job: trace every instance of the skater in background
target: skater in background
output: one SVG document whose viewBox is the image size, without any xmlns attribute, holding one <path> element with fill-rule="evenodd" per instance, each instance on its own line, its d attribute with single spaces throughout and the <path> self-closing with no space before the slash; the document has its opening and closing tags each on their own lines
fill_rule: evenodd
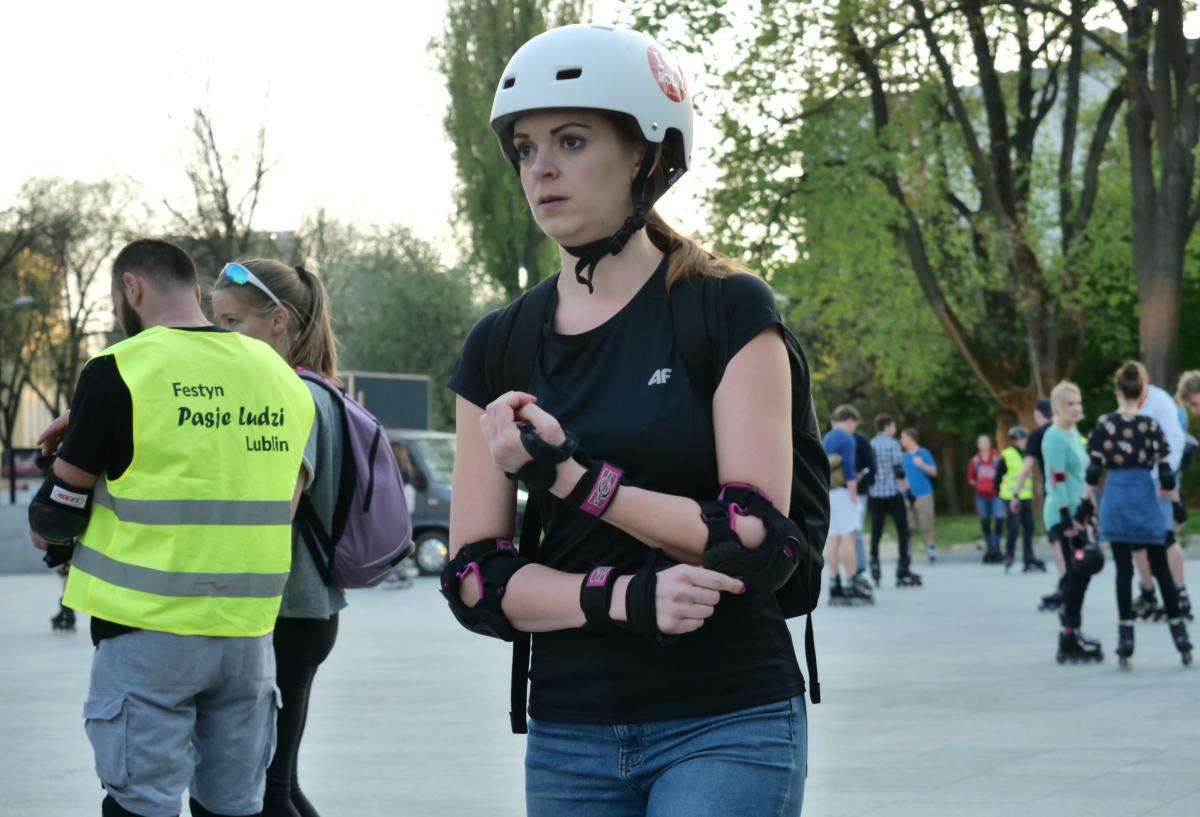
<svg viewBox="0 0 1200 817">
<path fill-rule="evenodd" d="M 870 547 L 871 570 L 874 577 L 880 575 L 879 558 L 879 546 L 887 516 L 891 516 L 897 530 L 899 554 L 897 566 L 896 581 L 898 587 L 921 586 L 921 577 L 912 571 L 910 565 L 910 532 L 904 496 L 909 490 L 903 466 L 903 452 L 896 438 L 896 421 L 886 413 L 875 417 L 876 436 L 870 441 L 876 467 L 876 479 L 869 491 L 869 510 L 872 525 Z"/>
<path fill-rule="evenodd" d="M 857 430 L 854 434 L 856 457 L 858 504 L 858 526 L 855 532 L 855 550 L 857 566 L 854 582 L 864 594 L 873 595 L 872 585 L 866 576 L 868 561 L 866 546 L 863 533 L 865 526 L 868 493 L 875 480 L 876 466 L 869 439 Z M 870 577 L 877 588 L 880 577 L 877 572 Z"/>
<path fill-rule="evenodd" d="M 900 437 L 900 443 L 903 450 L 902 465 L 909 488 L 907 494 L 909 527 L 918 531 L 922 534 L 930 563 L 936 562 L 934 488 L 933 480 L 937 478 L 938 471 L 935 460 L 928 449 L 920 446 L 917 428 L 905 428 Z"/>
<path fill-rule="evenodd" d="M 1006 526 L 1005 569 L 1009 570 L 1014 560 L 1016 540 L 1019 531 L 1023 539 L 1023 572 L 1037 571 L 1045 572 L 1045 563 L 1036 558 L 1033 546 L 1034 522 L 1033 491 L 1032 483 L 1027 480 L 1018 494 L 1016 487 L 1022 470 L 1029 437 L 1027 429 L 1020 425 L 1009 428 L 1008 437 L 1010 444 L 1002 451 L 997 470 L 998 496 L 1005 507 L 1007 515 Z"/>
<path fill-rule="evenodd" d="M 856 452 L 854 436 L 859 420 L 858 412 L 849 404 L 836 407 L 831 417 L 831 428 L 823 438 L 824 449 L 830 460 L 830 527 L 824 553 L 826 567 L 830 577 L 829 602 L 835 604 L 869 602 L 872 598 L 853 582 L 856 572 L 855 533 L 859 523 Z M 844 571 L 846 581 L 844 585 L 839 567 Z"/>
<path fill-rule="evenodd" d="M 1122 667 L 1127 667 L 1134 650 L 1134 625 L 1132 604 L 1133 552 L 1143 551 L 1159 585 L 1170 620 L 1171 635 L 1186 664 L 1190 662 L 1191 645 L 1179 611 L 1178 598 L 1166 556 L 1166 526 L 1157 500 L 1175 489 L 1175 478 L 1168 459 L 1168 442 L 1156 420 L 1138 412 L 1143 385 L 1137 363 L 1127 361 L 1117 372 L 1114 379 L 1117 409 L 1099 418 L 1091 432 L 1087 448 L 1089 460 L 1085 481 L 1094 490 L 1105 472 L 1107 476 L 1099 514 L 1099 538 L 1110 543 L 1116 570 L 1116 591 L 1119 614 L 1117 654 Z M 1156 469 L 1159 477 L 1157 487 L 1153 473 Z"/>
<path fill-rule="evenodd" d="M 1053 389 L 1050 400 L 1054 420 L 1042 438 L 1042 454 L 1045 464 L 1044 478 L 1046 495 L 1043 510 L 1043 521 L 1053 546 L 1063 551 L 1064 563 L 1071 559 L 1070 549 L 1087 536 L 1086 524 L 1090 519 L 1091 492 L 1085 480 L 1088 459 L 1076 427 L 1083 414 L 1081 391 L 1075 384 L 1064 380 Z M 1081 631 L 1081 612 L 1090 577 L 1075 569 L 1067 569 L 1057 656 L 1059 663 L 1099 662 L 1103 660 L 1101 643 Z"/>
<path fill-rule="evenodd" d="M 997 563 L 1001 561 L 1000 541 L 1005 515 L 1004 503 L 999 498 L 997 489 L 999 484 L 997 474 L 1001 459 L 1000 455 L 993 449 L 990 436 L 982 433 L 977 439 L 977 452 L 968 463 L 967 480 L 974 492 L 976 508 L 980 523 L 986 549 L 983 558 L 983 563 Z"/>
<path fill-rule="evenodd" d="M 1033 413 L 1036 428 L 1030 433 L 1025 449 L 1023 468 L 1013 488 L 1014 493 L 1019 496 L 1024 492 L 1027 486 L 1032 489 L 1035 475 L 1040 478 L 1045 475 L 1045 465 L 1042 449 L 1043 439 L 1052 422 L 1052 408 L 1049 398 L 1040 398 L 1035 405 Z M 1062 607 L 1066 585 L 1066 565 L 1060 548 L 1052 544 L 1050 551 L 1055 563 L 1058 579 L 1055 590 L 1040 598 L 1039 611 L 1058 611 Z M 1042 494 L 1044 518 L 1044 501 L 1047 490 L 1043 484 Z"/>
</svg>

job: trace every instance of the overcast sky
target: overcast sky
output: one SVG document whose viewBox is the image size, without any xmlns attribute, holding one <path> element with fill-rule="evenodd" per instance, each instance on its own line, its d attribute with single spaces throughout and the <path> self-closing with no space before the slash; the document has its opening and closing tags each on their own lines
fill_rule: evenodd
<svg viewBox="0 0 1200 817">
<path fill-rule="evenodd" d="M 22 181 L 36 174 L 89 180 L 124 175 L 140 183 L 147 204 L 182 198 L 187 191 L 182 169 L 192 107 L 202 103 L 212 109 L 222 147 L 249 149 L 260 121 L 268 123 L 268 154 L 277 160 L 255 225 L 266 230 L 288 230 L 319 205 L 341 218 L 383 223 L 401 221 L 452 256 L 450 218 L 454 170 L 441 122 L 447 92 L 428 50 L 429 40 L 441 31 L 445 0 L 385 4 L 352 0 L 314 4 L 216 0 L 184 4 L 125 1 L 105 3 L 14 3 L 5 9 L 5 47 L 0 53 L 6 123 L 0 134 L 0 207 L 9 204 Z M 698 228 L 695 182 L 673 191 L 665 209 Z M 597 22 L 610 22 L 618 0 L 597 3 Z"/>
</svg>

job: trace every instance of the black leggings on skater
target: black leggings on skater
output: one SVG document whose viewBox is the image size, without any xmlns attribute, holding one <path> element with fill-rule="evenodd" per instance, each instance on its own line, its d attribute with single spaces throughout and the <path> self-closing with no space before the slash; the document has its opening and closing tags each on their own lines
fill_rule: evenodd
<svg viewBox="0 0 1200 817">
<path fill-rule="evenodd" d="M 1120 621 L 1133 621 L 1132 598 L 1133 570 L 1132 552 L 1140 549 L 1145 548 L 1152 573 L 1159 587 L 1167 617 L 1173 619 L 1180 616 L 1177 589 L 1170 571 L 1166 552 L 1167 548 L 1161 545 L 1117 542 L 1110 542 L 1116 569 L 1116 592 Z"/>
<path fill-rule="evenodd" d="M 310 691 L 317 669 L 333 648 L 338 630 L 338 618 L 336 614 L 327 620 L 292 618 L 278 618 L 273 638 L 276 659 L 277 685 L 281 691 L 282 707 L 278 715 L 276 752 L 267 772 L 266 789 L 261 817 L 319 817 L 318 813 L 301 792 L 298 781 L 297 759 L 307 717 Z"/>
<path fill-rule="evenodd" d="M 1091 577 L 1079 574 L 1070 568 L 1072 557 L 1069 547 L 1063 538 L 1061 525 L 1055 525 L 1049 532 L 1049 538 L 1054 547 L 1060 548 L 1068 566 L 1061 583 L 1063 594 L 1063 605 L 1060 615 L 1060 622 L 1064 627 L 1077 628 L 1081 627 L 1081 615 L 1084 599 Z"/>
</svg>

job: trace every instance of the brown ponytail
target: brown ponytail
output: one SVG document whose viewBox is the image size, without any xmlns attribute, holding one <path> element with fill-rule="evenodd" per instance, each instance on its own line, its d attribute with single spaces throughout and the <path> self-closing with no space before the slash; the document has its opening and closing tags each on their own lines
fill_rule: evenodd
<svg viewBox="0 0 1200 817">
<path fill-rule="evenodd" d="M 266 285 L 282 303 L 289 314 L 288 331 L 289 365 L 314 371 L 339 384 L 337 374 L 338 358 L 335 339 L 328 307 L 328 295 L 322 280 L 301 266 L 294 268 L 274 259 L 254 259 L 240 262 Z M 258 309 L 266 312 L 274 308 L 273 302 L 257 288 L 252 286 L 233 286 L 222 276 L 216 283 L 216 289 L 229 289 Z"/>
<path fill-rule="evenodd" d="M 699 275 L 726 277 L 734 274 L 751 272 L 745 266 L 736 260 L 705 249 L 693 239 L 670 226 L 652 206 L 646 217 L 646 231 L 653 244 L 665 254 L 671 254 L 666 277 L 666 287 L 669 292 L 676 284 Z M 667 167 L 659 159 L 661 155 L 661 145 L 654 156 L 654 167 L 646 183 L 654 200 L 665 191 Z M 612 121 L 621 135 L 633 145 L 641 146 L 643 142 L 640 127 L 632 117 L 613 114 Z"/>
</svg>

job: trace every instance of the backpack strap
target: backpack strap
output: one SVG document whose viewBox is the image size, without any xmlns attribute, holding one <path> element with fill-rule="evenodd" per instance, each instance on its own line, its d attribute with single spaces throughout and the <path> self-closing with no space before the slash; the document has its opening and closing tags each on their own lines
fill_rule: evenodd
<svg viewBox="0 0 1200 817">
<path fill-rule="evenodd" d="M 302 492 L 295 516 L 295 521 L 300 537 L 304 541 L 322 579 L 326 586 L 334 586 L 330 565 L 333 552 L 333 542 L 322 526 L 310 497 L 306 492 Z"/>
<path fill-rule="evenodd" d="M 548 319 L 552 300 L 556 295 L 557 274 L 543 280 L 500 311 L 490 333 L 485 358 L 485 379 L 490 392 L 496 396 L 509 391 L 526 389 L 533 373 L 542 338 L 543 327 Z"/>
<path fill-rule="evenodd" d="M 510 391 L 527 389 L 533 374 L 543 335 L 543 328 L 549 318 L 558 278 L 557 274 L 542 281 L 500 311 L 491 329 L 485 356 L 485 380 L 491 393 L 497 395 Z M 513 641 L 510 693 L 510 722 L 513 734 L 527 734 L 528 675 L 531 650 L 531 635 L 518 631 Z M 541 531 L 541 512 L 535 497 L 531 494 L 527 501 L 519 538 L 519 555 L 532 562 L 537 552 Z"/>
<path fill-rule="evenodd" d="M 727 332 L 721 302 L 722 279 L 711 276 L 696 276 L 676 284 L 668 295 L 676 343 L 690 378 L 699 394 L 714 395 L 719 382 L 727 344 Z"/>
</svg>

